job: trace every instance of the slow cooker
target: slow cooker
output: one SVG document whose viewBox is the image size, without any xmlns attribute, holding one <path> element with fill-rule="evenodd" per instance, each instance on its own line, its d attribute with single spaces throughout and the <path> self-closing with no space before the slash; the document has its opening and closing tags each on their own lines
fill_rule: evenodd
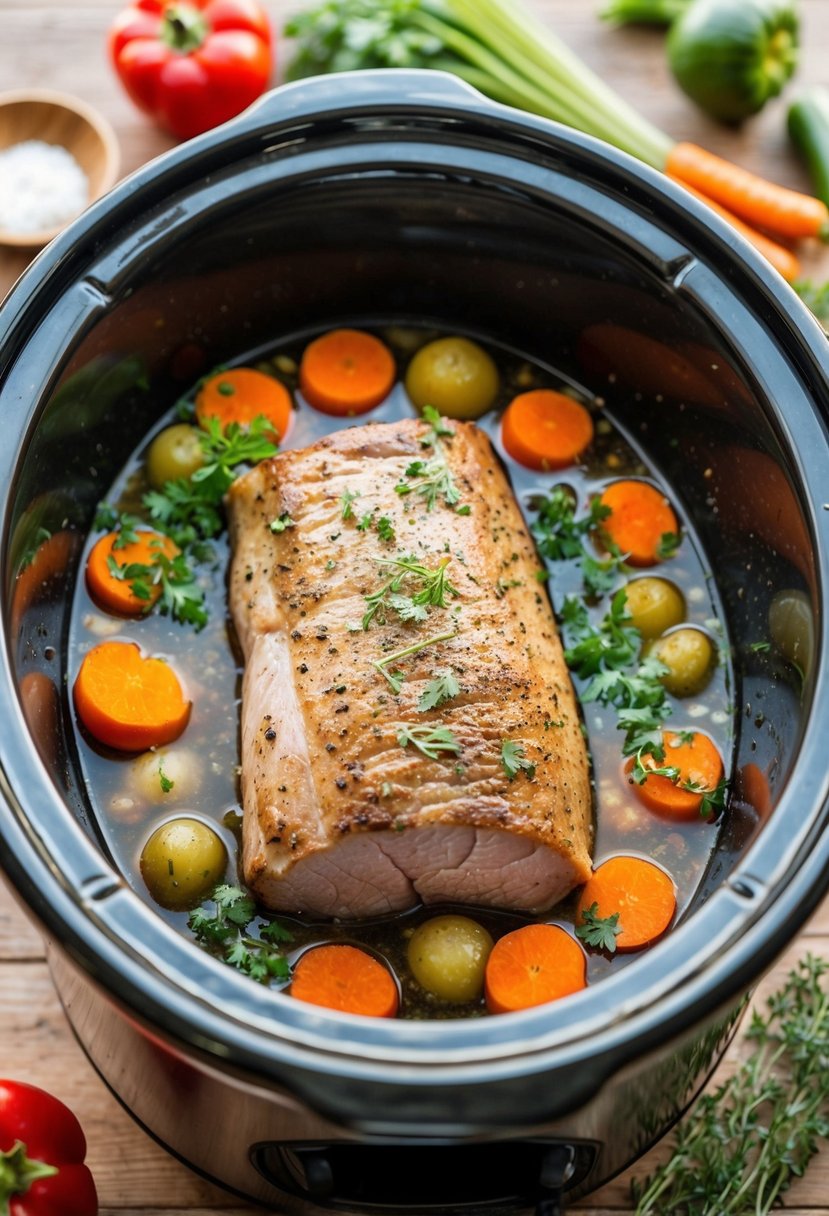
<svg viewBox="0 0 829 1216">
<path fill-rule="evenodd" d="M 169 153 L 130 177 L 47 248 L 5 301 L 0 324 L 2 591 L 0 863 L 46 936 L 51 970 L 70 1022 L 98 1072 L 139 1122 L 191 1166 L 239 1193 L 284 1212 L 548 1212 L 606 1181 L 664 1133 L 697 1092 L 727 1040 L 744 995 L 800 928 L 829 885 L 826 621 L 822 607 L 828 586 L 829 382 L 824 334 L 787 286 L 723 223 L 657 173 L 590 138 L 493 104 L 439 72 L 378 72 L 316 79 L 275 91 L 237 120 Z M 79 545 L 98 499 L 141 436 L 187 385 L 194 348 L 219 364 L 285 334 L 338 323 L 380 324 L 413 320 L 498 341 L 560 370 L 602 397 L 674 486 L 708 553 L 726 608 L 735 672 L 735 766 L 716 853 L 688 913 L 670 935 L 627 968 L 568 1000 L 509 1016 L 438 1022 L 375 1021 L 306 1006 L 254 984 L 179 937 L 121 877 L 98 838 L 73 741 L 64 647 Z M 800 667 L 761 652 L 772 595 L 787 586 L 799 595 L 807 630 Z M 25 576 L 34 546 L 58 534 L 48 570 Z"/>
</svg>

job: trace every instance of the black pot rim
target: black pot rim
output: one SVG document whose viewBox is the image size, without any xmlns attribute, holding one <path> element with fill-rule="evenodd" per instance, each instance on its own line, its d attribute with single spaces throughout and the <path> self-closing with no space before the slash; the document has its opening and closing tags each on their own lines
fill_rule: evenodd
<svg viewBox="0 0 829 1216">
<path fill-rule="evenodd" d="M 502 1018 L 433 1023 L 380 1022 L 314 1009 L 261 989 L 183 941 L 119 880 L 65 808 L 28 735 L 15 694 L 8 644 L 1 654 L 0 688 L 10 719 L 0 744 L 0 860 L 19 894 L 63 952 L 130 1011 L 173 1039 L 277 1083 L 283 1064 L 325 1073 L 448 1088 L 464 1080 L 492 1081 L 558 1065 L 590 1061 L 589 1085 L 593 1088 L 615 1068 L 728 1008 L 777 957 L 829 887 L 829 784 L 818 727 L 829 715 L 829 685 L 819 664 L 811 690 L 812 715 L 801 745 L 797 769 L 774 814 L 788 829 L 762 833 L 731 876 L 689 920 L 624 972 L 565 1002 Z M 53 291 L 81 277 L 92 256 L 149 205 L 228 153 L 273 141 L 284 127 L 337 113 L 471 116 L 506 147 L 530 142 L 601 173 L 623 199 L 639 195 L 667 229 L 680 231 L 699 256 L 672 268 L 703 301 L 711 265 L 723 266 L 717 284 L 773 320 L 780 349 L 813 391 L 829 404 L 825 338 L 811 315 L 771 268 L 728 227 L 666 178 L 624 154 L 569 129 L 495 105 L 441 72 L 371 72 L 308 81 L 274 91 L 238 119 L 159 158 L 121 183 L 42 252 L 0 309 L 0 348 L 8 368 L 25 351 L 28 329 Z M 827 447 L 824 425 L 814 407 L 778 419 L 783 434 L 798 433 L 790 455 L 814 500 L 806 501 L 821 589 L 829 586 L 829 512 L 820 510 L 817 487 L 825 473 Z M 33 819 L 62 824 L 60 871 Z M 3 501 L 3 551 L 8 566 L 9 507 L 14 477 L 7 477 Z M 829 622 L 818 612 L 818 653 L 827 654 Z M 32 417 L 25 414 L 17 438 L 22 446 Z M 168 976 L 180 964 L 179 979 Z"/>
</svg>

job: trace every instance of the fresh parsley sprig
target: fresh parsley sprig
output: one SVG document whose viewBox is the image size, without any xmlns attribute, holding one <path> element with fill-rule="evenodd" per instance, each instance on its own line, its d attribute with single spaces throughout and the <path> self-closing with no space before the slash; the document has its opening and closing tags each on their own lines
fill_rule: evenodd
<svg viewBox="0 0 829 1216">
<path fill-rule="evenodd" d="M 428 405 L 423 406 L 422 415 L 423 420 L 429 424 L 429 429 L 420 436 L 419 442 L 422 447 L 431 447 L 444 438 L 452 438 L 455 434 L 455 429 L 447 423 L 445 419 L 434 406 Z"/>
<path fill-rule="evenodd" d="M 536 766 L 526 758 L 524 745 L 516 741 L 504 739 L 501 746 L 500 758 L 501 764 L 510 782 L 521 772 L 525 773 L 528 779 L 532 780 L 535 776 Z"/>
<path fill-rule="evenodd" d="M 171 557 L 159 546 L 154 546 L 152 563 L 133 563 L 119 564 L 113 555 L 108 556 L 107 563 L 111 577 L 129 583 L 133 595 L 145 602 L 147 612 L 155 605 L 162 614 L 167 615 L 180 622 L 189 623 L 200 629 L 206 624 L 208 617 L 204 604 L 204 593 L 197 583 L 195 573 L 183 552 Z M 158 598 L 153 598 L 153 589 L 158 587 L 162 590 Z"/>
<path fill-rule="evenodd" d="M 417 706 L 418 712 L 425 712 L 439 707 L 459 694 L 460 686 L 453 672 L 448 670 L 435 672 L 435 677 L 427 683 L 418 700 Z"/>
<path fill-rule="evenodd" d="M 422 621 L 426 619 L 432 606 L 447 608 L 447 596 L 458 597 L 460 593 L 448 577 L 449 558 L 443 558 L 435 568 L 426 567 L 414 554 L 397 558 L 376 558 L 379 564 L 395 569 L 395 573 L 376 590 L 365 597 L 367 608 L 362 619 L 362 627 L 366 631 L 376 619 L 381 624 L 385 622 L 387 609 L 393 610 L 405 621 Z M 413 579 L 421 585 L 410 595 L 402 594 L 407 579 Z"/>
<path fill-rule="evenodd" d="M 294 940 L 292 933 L 278 921 L 269 921 L 260 926 L 256 937 L 249 930 L 250 923 L 257 917 L 255 901 L 240 888 L 227 884 L 221 884 L 213 891 L 210 900 L 189 914 L 188 925 L 198 942 L 212 954 L 261 983 L 267 984 L 274 980 L 285 981 L 290 978 L 291 968 L 281 946 Z"/>
<path fill-rule="evenodd" d="M 459 754 L 461 750 L 461 744 L 453 732 L 446 726 L 439 724 L 435 725 L 404 725 L 397 733 L 397 742 L 402 747 L 413 746 L 429 759 L 441 759 L 444 753 Z"/>
<path fill-rule="evenodd" d="M 575 933 L 587 946 L 610 953 L 615 953 L 617 947 L 616 938 L 622 933 L 623 929 L 620 923 L 620 912 L 615 912 L 603 918 L 598 915 L 599 911 L 598 903 L 594 901 L 589 908 L 583 910 L 581 914 L 582 923 L 576 927 Z"/>
<path fill-rule="evenodd" d="M 456 506 L 460 501 L 460 493 L 448 464 L 443 446 L 438 440 L 434 440 L 434 456 L 429 460 L 417 459 L 409 463 L 404 470 L 404 478 L 395 485 L 394 490 L 398 495 L 405 496 L 415 493 L 424 500 L 427 511 L 432 511 L 441 499 L 448 506 Z"/>
</svg>

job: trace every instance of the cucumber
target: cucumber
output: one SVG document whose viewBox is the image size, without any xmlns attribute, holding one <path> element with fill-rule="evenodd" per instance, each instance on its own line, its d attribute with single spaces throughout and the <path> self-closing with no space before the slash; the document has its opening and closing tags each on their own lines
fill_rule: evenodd
<svg viewBox="0 0 829 1216">
<path fill-rule="evenodd" d="M 806 163 L 816 196 L 829 206 L 829 91 L 823 87 L 817 86 L 802 94 L 789 108 L 787 120 L 788 131 L 792 142 Z"/>
</svg>

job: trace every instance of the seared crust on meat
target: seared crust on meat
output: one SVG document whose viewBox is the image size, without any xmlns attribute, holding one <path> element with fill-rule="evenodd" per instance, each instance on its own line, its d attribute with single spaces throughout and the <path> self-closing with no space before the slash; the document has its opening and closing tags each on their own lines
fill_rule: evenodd
<svg viewBox="0 0 829 1216">
<path fill-rule="evenodd" d="M 228 495 L 233 553 L 229 601 L 246 660 L 242 715 L 243 868 L 246 880 L 264 904 L 275 909 L 347 917 L 396 911 L 421 902 L 453 901 L 534 911 L 546 909 L 590 876 L 592 824 L 588 762 L 576 704 L 546 590 L 536 577 L 540 562 L 510 487 L 485 434 L 471 423 L 454 423 L 454 435 L 435 448 L 420 444 L 429 428 L 417 419 L 340 429 L 307 448 L 280 453 L 237 480 Z M 396 571 L 378 560 L 411 555 L 432 571 L 442 562 L 457 594 L 446 596 L 446 607 L 430 606 L 427 620 L 406 622 L 390 607 L 362 628 L 367 601 Z M 431 510 L 418 489 L 423 481 L 406 469 L 442 454 L 460 497 L 455 506 L 439 494 Z M 404 727 L 447 726 L 461 749 L 431 758 L 397 740 Z M 461 691 L 436 709 L 419 712 L 417 702 L 437 672 L 452 671 Z M 389 663 L 388 670 L 405 674 L 397 696 L 375 662 L 425 640 L 454 635 Z M 504 740 L 518 744 L 535 773 L 520 769 L 510 780 L 501 757 Z M 395 539 L 383 540 L 376 526 L 381 517 L 390 520 Z M 409 575 L 400 592 L 411 597 L 422 585 Z"/>
</svg>

